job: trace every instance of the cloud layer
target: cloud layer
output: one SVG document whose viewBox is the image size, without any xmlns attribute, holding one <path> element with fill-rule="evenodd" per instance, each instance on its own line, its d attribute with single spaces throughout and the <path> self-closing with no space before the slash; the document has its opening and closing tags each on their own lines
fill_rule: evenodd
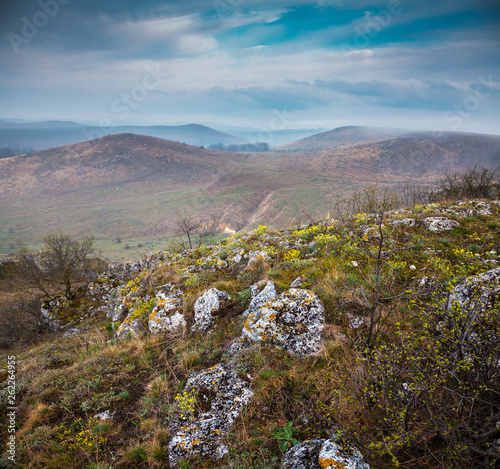
<svg viewBox="0 0 500 469">
<path fill-rule="evenodd" d="M 21 0 L 0 6 L 0 59 L 3 67 L 0 76 L 0 117 L 47 119 L 77 119 L 98 122 L 103 119 L 116 123 L 173 124 L 196 121 L 216 125 L 238 125 L 265 128 L 278 110 L 294 114 L 286 125 L 291 128 L 364 124 L 499 133 L 500 85 L 500 7 L 488 0 L 443 2 L 426 0 L 348 1 L 338 0 L 265 2 L 260 0 L 166 1 L 149 0 L 141 3 L 130 1 Z M 117 101 L 129 111 L 117 113 Z M 453 115 L 461 112 L 459 129 Z"/>
</svg>

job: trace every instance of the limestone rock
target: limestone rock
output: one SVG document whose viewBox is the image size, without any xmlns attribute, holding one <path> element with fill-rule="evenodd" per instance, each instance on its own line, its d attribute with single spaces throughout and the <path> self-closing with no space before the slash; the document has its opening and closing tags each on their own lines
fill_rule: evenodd
<svg viewBox="0 0 500 469">
<path fill-rule="evenodd" d="M 194 307 L 195 317 L 195 326 L 193 326 L 193 330 L 206 331 L 212 326 L 214 320 L 213 313 L 218 312 L 225 303 L 231 299 L 229 295 L 226 292 L 218 290 L 215 288 L 211 288 L 196 300 Z"/>
<path fill-rule="evenodd" d="M 301 286 L 303 282 L 302 278 L 301 277 L 297 277 L 294 281 L 291 282 L 290 287 L 291 288 L 296 288 Z"/>
<path fill-rule="evenodd" d="M 179 462 L 195 454 L 199 454 L 217 459 L 223 457 L 228 451 L 223 441 L 231 426 L 240 414 L 244 406 L 248 404 L 253 394 L 246 382 L 238 378 L 236 374 L 228 365 L 219 364 L 211 368 L 191 375 L 186 384 L 184 392 L 177 397 L 176 401 L 179 408 L 179 418 L 172 423 L 169 428 L 173 436 L 168 446 L 170 463 L 173 467 L 177 467 Z"/>
<path fill-rule="evenodd" d="M 130 335 L 134 336 L 138 335 L 146 329 L 146 322 L 145 318 L 141 315 L 137 316 L 136 308 L 129 311 L 129 313 L 125 319 L 120 325 L 116 331 L 115 334 L 117 338 L 123 338 L 130 334 Z"/>
<path fill-rule="evenodd" d="M 62 324 L 60 319 L 58 316 L 57 311 L 60 306 L 65 300 L 61 297 L 62 298 L 56 298 L 52 300 L 44 302 L 40 310 L 41 314 L 41 321 L 44 327 L 50 330 L 55 331 L 61 328 Z"/>
<path fill-rule="evenodd" d="M 289 449 L 285 455 L 284 461 L 281 469 L 319 469 L 319 464 L 318 463 L 320 450 L 324 440 L 320 439 L 312 439 L 296 445 Z"/>
<path fill-rule="evenodd" d="M 330 469 L 335 469 L 341 467 L 347 469 L 369 469 L 369 465 L 363 461 L 363 457 L 358 449 L 347 444 L 339 438 L 333 438 L 325 441 L 322 446 L 319 455 L 319 464 L 321 468 Z"/>
<path fill-rule="evenodd" d="M 369 465 L 364 461 L 362 456 L 358 449 L 349 444 L 340 434 L 329 439 L 324 440 L 320 439 L 309 440 L 294 446 L 286 453 L 282 468 L 283 469 L 369 469 Z"/>
<path fill-rule="evenodd" d="M 282 348 L 297 356 L 303 356 L 315 353 L 319 351 L 321 339 L 321 332 L 324 326 L 324 308 L 318 297 L 311 291 L 300 289 L 292 289 L 282 294 L 273 302 L 262 307 L 249 315 L 244 328 L 242 337 L 252 342 L 261 342 Z"/>
<path fill-rule="evenodd" d="M 183 301 L 182 298 L 182 292 L 175 286 L 171 284 L 167 284 L 157 288 L 156 296 L 158 300 L 157 306 L 153 310 L 149 318 L 148 328 L 151 333 L 160 333 L 166 331 L 174 332 L 182 330 L 186 328 L 186 321 L 182 312 Z"/>
<path fill-rule="evenodd" d="M 412 227 L 416 225 L 416 223 L 415 219 L 411 218 L 406 218 L 402 219 L 395 220 L 391 223 L 393 226 L 397 226 L 402 225 Z"/>
<path fill-rule="evenodd" d="M 250 251 L 248 254 L 248 258 L 249 260 L 247 265 L 250 266 L 252 265 L 259 260 L 267 261 L 271 260 L 271 259 L 267 251 L 261 250 L 263 251 Z"/>
<path fill-rule="evenodd" d="M 423 220 L 425 227 L 430 231 L 435 233 L 439 233 L 452 230 L 459 227 L 461 225 L 457 221 L 444 217 L 428 217 Z"/>
<path fill-rule="evenodd" d="M 448 308 L 450 309 L 454 303 L 458 303 L 462 307 L 469 309 L 473 308 L 482 311 L 500 301 L 500 268 L 496 268 L 481 274 L 467 278 L 461 283 L 455 287 L 448 300 Z"/>
<path fill-rule="evenodd" d="M 269 281 L 261 292 L 256 294 L 251 301 L 247 310 L 242 315 L 247 316 L 257 311 L 265 304 L 276 299 L 277 296 L 274 283 Z M 254 294 L 255 290 L 252 290 L 252 295 Z"/>
<path fill-rule="evenodd" d="M 77 328 L 72 328 L 65 332 L 62 337 L 65 338 L 81 334 L 82 333 L 87 331 L 88 329 L 88 327 L 75 327 Z"/>
</svg>

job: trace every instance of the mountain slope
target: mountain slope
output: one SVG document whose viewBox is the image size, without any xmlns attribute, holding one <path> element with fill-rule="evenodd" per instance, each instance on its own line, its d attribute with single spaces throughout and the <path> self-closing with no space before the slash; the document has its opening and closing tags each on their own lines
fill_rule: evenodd
<svg viewBox="0 0 500 469">
<path fill-rule="evenodd" d="M 38 246 L 44 236 L 61 228 L 76 237 L 93 235 L 101 248 L 109 255 L 114 257 L 133 256 L 126 248 L 142 245 L 152 240 L 164 244 L 174 231 L 178 213 L 184 211 L 196 216 L 221 215 L 224 227 L 235 230 L 251 228 L 263 223 L 277 228 L 326 213 L 334 190 L 349 192 L 354 186 L 379 183 L 396 189 L 406 184 L 434 185 L 444 171 L 461 171 L 473 165 L 495 167 L 500 165 L 500 137 L 457 133 L 431 139 L 419 134 L 389 138 L 369 143 L 360 143 L 314 151 L 247 153 L 222 152 L 195 147 L 157 138 L 132 134 L 114 135 L 86 142 L 8 158 L 0 160 L 0 197 L 2 208 L 0 215 L 0 256 L 16 251 L 22 246 Z"/>
<path fill-rule="evenodd" d="M 394 129 L 354 126 L 344 126 L 329 131 L 316 134 L 285 145 L 280 146 L 275 149 L 280 150 L 300 150 L 304 151 L 317 150 L 329 148 L 333 148 L 360 143 L 366 143 L 388 138 L 399 136 L 411 133 L 410 131 L 399 129 Z"/>
</svg>

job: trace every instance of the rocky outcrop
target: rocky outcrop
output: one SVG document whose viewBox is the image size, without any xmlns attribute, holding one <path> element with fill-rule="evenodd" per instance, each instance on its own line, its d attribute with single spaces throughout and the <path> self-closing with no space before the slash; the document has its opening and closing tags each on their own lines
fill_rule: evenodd
<svg viewBox="0 0 500 469">
<path fill-rule="evenodd" d="M 186 322 L 182 310 L 183 306 L 182 291 L 172 284 L 166 284 L 156 289 L 156 296 L 158 303 L 150 315 L 148 325 L 150 333 L 173 332 L 183 331 L 186 327 Z"/>
<path fill-rule="evenodd" d="M 459 227 L 460 223 L 454 220 L 444 217 L 428 217 L 423 220 L 424 226 L 430 231 L 435 233 L 439 233 L 452 230 Z"/>
<path fill-rule="evenodd" d="M 253 394 L 246 382 L 238 378 L 236 374 L 228 365 L 218 364 L 210 369 L 190 375 L 183 393 L 179 394 L 176 399 L 178 417 L 169 427 L 170 432 L 173 436 L 168 446 L 170 463 L 174 468 L 183 460 L 195 454 L 208 456 L 218 460 L 228 452 L 224 440 L 231 426 L 239 416 L 244 406 L 248 404 Z"/>
<path fill-rule="evenodd" d="M 194 307 L 195 319 L 195 325 L 193 326 L 193 330 L 206 331 L 213 325 L 214 319 L 214 314 L 222 308 L 231 298 L 228 294 L 215 288 L 212 288 L 207 291 L 200 297 L 196 300 Z"/>
<path fill-rule="evenodd" d="M 363 457 L 359 450 L 351 445 L 340 435 L 325 440 L 321 439 L 309 440 L 294 446 L 286 453 L 282 468 L 283 469 L 369 469 L 369 465 L 363 460 Z"/>
<path fill-rule="evenodd" d="M 279 347 L 297 356 L 306 356 L 320 351 L 321 335 L 324 325 L 324 308 L 318 297 L 311 291 L 300 289 L 290 289 L 272 302 L 264 305 L 258 310 L 250 314 L 243 330 L 242 339 L 251 342 L 260 342 Z"/>
</svg>

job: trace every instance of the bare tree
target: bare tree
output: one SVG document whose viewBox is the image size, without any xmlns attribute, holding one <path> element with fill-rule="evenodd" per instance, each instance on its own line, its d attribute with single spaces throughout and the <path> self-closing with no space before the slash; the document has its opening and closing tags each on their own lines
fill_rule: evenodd
<svg viewBox="0 0 500 469">
<path fill-rule="evenodd" d="M 0 339 L 4 344 L 9 345 L 34 339 L 43 329 L 41 310 L 41 302 L 39 298 L 22 295 L 2 303 L 0 307 Z"/>
<path fill-rule="evenodd" d="M 372 347 L 380 331 L 395 307 L 393 301 L 405 295 L 406 288 L 397 288 L 392 275 L 386 275 L 384 268 L 397 251 L 410 248 L 405 239 L 397 237 L 394 233 L 395 229 L 386 225 L 389 212 L 402 205 L 401 197 L 386 188 L 382 189 L 377 185 L 372 185 L 361 190 L 356 189 L 350 198 L 338 198 L 332 207 L 333 214 L 346 228 L 345 234 L 346 242 L 355 241 L 355 245 L 372 259 L 372 266 L 369 273 L 361 284 L 346 284 L 345 287 L 362 307 L 367 311 L 369 317 L 368 332 L 366 343 L 367 347 Z"/>
<path fill-rule="evenodd" d="M 80 242 L 74 240 L 69 236 L 60 231 L 44 238 L 45 247 L 42 251 L 35 253 L 25 249 L 20 250 L 17 257 L 21 278 L 29 287 L 37 289 L 49 298 L 57 294 L 62 294 L 69 300 L 73 300 L 75 296 L 75 288 L 78 284 L 91 281 L 99 270 L 103 268 L 102 262 L 99 258 L 92 238 L 86 238 Z"/>
<path fill-rule="evenodd" d="M 188 249 L 198 248 L 213 239 L 219 230 L 220 216 L 215 214 L 213 214 L 206 218 L 202 218 L 184 213 L 180 213 L 177 215 L 174 247 L 180 249 Z"/>
<path fill-rule="evenodd" d="M 462 198 L 490 198 L 497 197 L 499 193 L 499 185 L 500 171 L 484 167 L 480 168 L 475 166 L 462 173 L 456 172 L 445 172 L 444 176 L 439 182 L 439 186 L 440 192 L 436 195 L 447 200 L 454 200 Z"/>
</svg>

